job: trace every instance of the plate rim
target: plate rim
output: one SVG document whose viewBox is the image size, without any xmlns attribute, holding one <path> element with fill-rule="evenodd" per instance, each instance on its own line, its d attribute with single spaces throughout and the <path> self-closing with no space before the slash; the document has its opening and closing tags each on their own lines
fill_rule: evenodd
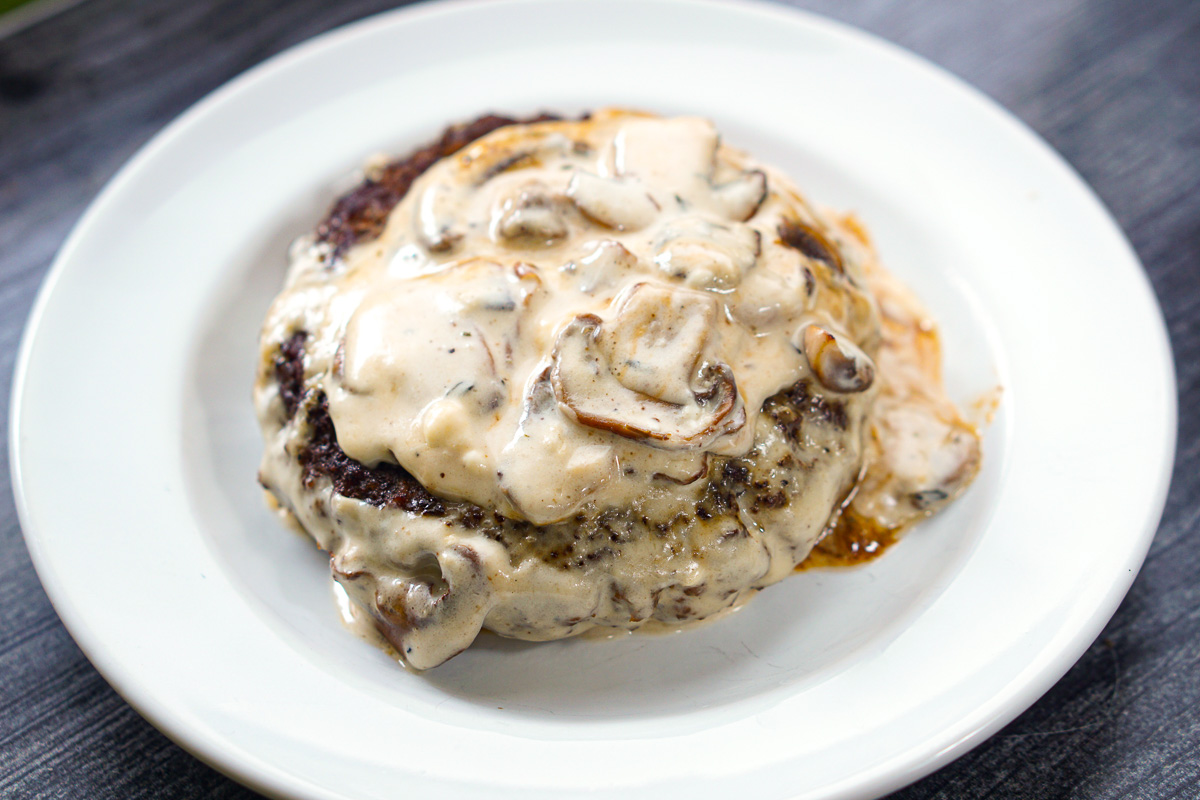
<svg viewBox="0 0 1200 800">
<path fill-rule="evenodd" d="M 60 279 L 77 248 L 109 206 L 156 156 L 189 126 L 244 89 L 320 52 L 376 28 L 434 17 L 467 14 L 478 7 L 537 7 L 547 0 L 426 0 L 414 4 L 366 16 L 299 42 L 262 61 L 214 89 L 160 129 L 127 160 L 92 199 L 60 247 L 38 291 L 21 335 L 11 389 L 8 426 L 11 481 L 19 523 L 37 575 L 54 609 L 75 642 L 112 688 L 150 723 L 202 762 L 256 791 L 274 797 L 339 798 L 343 795 L 292 776 L 246 749 L 213 737 L 161 705 L 159 697 L 139 689 L 135 675 L 118 663 L 77 613 L 42 546 L 34 526 L 25 487 L 21 445 L 22 403 L 33 346 Z M 906 763 L 869 781 L 830 790 L 829 797 L 875 796 L 907 786 L 970 751 L 1025 711 L 1063 677 L 1098 636 L 1128 592 L 1148 552 L 1161 519 L 1171 484 L 1178 436 L 1178 390 L 1169 331 L 1146 269 L 1113 215 L 1073 166 L 1021 119 L 981 91 L 939 65 L 877 35 L 813 12 L 766 0 L 654 0 L 659 6 L 728 8 L 789 23 L 802 22 L 821 32 L 878 50 L 955 89 L 959 99 L 969 101 L 1041 154 L 1103 218 L 1122 244 L 1122 257 L 1134 266 L 1139 285 L 1157 319 L 1153 334 L 1160 347 L 1156 352 L 1166 380 L 1164 431 L 1168 431 L 1155 483 L 1156 491 L 1129 553 L 1124 574 L 1112 582 L 1095 611 L 1035 674 L 1012 679 L 1013 690 L 991 698 L 998 706 L 970 730 L 939 750 L 926 744 L 924 757 L 912 760 L 909 749 L 891 759 Z"/>
</svg>

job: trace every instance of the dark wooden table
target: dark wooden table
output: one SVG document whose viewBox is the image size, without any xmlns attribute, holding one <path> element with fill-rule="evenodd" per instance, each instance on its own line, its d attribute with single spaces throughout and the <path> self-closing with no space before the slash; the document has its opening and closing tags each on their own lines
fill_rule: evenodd
<svg viewBox="0 0 1200 800">
<path fill-rule="evenodd" d="M 1200 414 L 1200 122 L 1200 3 L 1195 0 L 906 0 L 801 0 L 794 4 L 850 22 L 914 50 L 981 88 L 1039 132 L 1093 185 L 1129 236 L 1148 270 L 1169 323 L 1179 380 L 1180 420 L 1178 457 L 1166 512 L 1145 566 L 1112 621 L 1074 668 L 1041 700 L 990 741 L 946 768 L 893 796 L 905 800 L 932 798 L 1200 798 Z M 233 76 L 293 43 L 392 5 L 388 0 L 162 0 L 87 0 L 0 40 L 0 417 L 8 418 L 12 366 L 24 320 L 58 245 L 100 187 L 139 146 L 185 108 Z M 256 796 L 194 759 L 145 722 L 111 690 L 67 635 L 36 579 L 19 528 L 10 491 L 0 495 L 0 798 L 239 798 Z M 1129 365 L 1098 391 L 1119 391 L 1123 381 L 1137 381 L 1136 365 Z M 8 460 L 0 460 L 0 481 L 10 481 Z"/>
</svg>

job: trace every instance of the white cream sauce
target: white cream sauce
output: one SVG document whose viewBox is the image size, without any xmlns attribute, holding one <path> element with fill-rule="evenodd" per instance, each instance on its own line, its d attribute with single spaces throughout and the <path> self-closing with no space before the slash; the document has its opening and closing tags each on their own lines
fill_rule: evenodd
<svg viewBox="0 0 1200 800">
<path fill-rule="evenodd" d="M 523 128 L 519 138 L 499 132 L 434 166 L 415 183 L 378 241 L 350 253 L 332 310 L 345 309 L 339 350 L 327 392 L 339 443 L 349 456 L 368 464 L 394 460 L 436 495 L 468 501 L 539 525 L 567 519 L 589 500 L 599 508 L 629 506 L 656 473 L 687 479 L 704 453 L 743 455 L 752 444 L 755 419 L 765 399 L 800 379 L 808 365 L 792 341 L 803 324 L 816 319 L 837 331 L 841 323 L 816 310 L 799 252 L 777 241 L 781 219 L 805 214 L 793 193 L 778 191 L 764 169 L 748 167 L 742 155 L 721 146 L 711 122 L 697 118 L 665 119 L 610 112 L 582 124 L 557 123 Z"/>
</svg>

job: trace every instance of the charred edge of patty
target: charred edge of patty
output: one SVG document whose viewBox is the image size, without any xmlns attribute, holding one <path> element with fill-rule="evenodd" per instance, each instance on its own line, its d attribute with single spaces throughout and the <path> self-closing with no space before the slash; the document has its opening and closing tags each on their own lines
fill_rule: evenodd
<svg viewBox="0 0 1200 800">
<path fill-rule="evenodd" d="M 381 234 L 391 211 L 403 198 L 415 180 L 435 163 L 499 128 L 516 124 L 529 124 L 562 120 L 560 116 L 543 113 L 529 118 L 516 118 L 493 114 L 485 115 L 473 121 L 447 128 L 438 140 L 386 165 L 379 177 L 367 180 L 337 201 L 317 228 L 317 242 L 332 245 L 334 260 L 356 243 L 372 240 Z"/>
<path fill-rule="evenodd" d="M 314 489 L 320 477 L 331 480 L 335 493 L 380 507 L 396 507 L 417 515 L 442 516 L 446 513 L 445 503 L 432 495 L 409 473 L 401 466 L 384 462 L 372 467 L 363 464 L 347 455 L 338 444 L 332 420 L 329 415 L 327 398 L 321 392 L 306 413 L 311 436 L 299 455 L 305 489 Z"/>
<path fill-rule="evenodd" d="M 304 385 L 304 356 L 307 340 L 307 332 L 297 331 L 281 344 L 273 360 L 273 368 L 275 380 L 278 386 L 279 395 L 288 419 L 294 417 L 303 395 Z"/>
</svg>

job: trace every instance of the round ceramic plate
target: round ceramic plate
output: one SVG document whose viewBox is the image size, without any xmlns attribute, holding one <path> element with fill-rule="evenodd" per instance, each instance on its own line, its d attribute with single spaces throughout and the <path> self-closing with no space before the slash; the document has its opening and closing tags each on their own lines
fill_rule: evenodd
<svg viewBox="0 0 1200 800">
<path fill-rule="evenodd" d="M 201 758 L 264 792 L 297 798 L 472 797 L 560 798 L 593 793 L 640 797 L 868 798 L 918 778 L 977 744 L 1034 701 L 1077 659 L 1107 621 L 1137 571 L 1158 522 L 1173 458 L 1175 395 L 1168 340 L 1148 283 L 1126 241 L 1086 186 L 1032 133 L 961 82 L 892 46 L 820 19 L 772 6 L 650 0 L 431 4 L 366 20 L 284 53 L 219 90 L 153 139 L 101 193 L 61 251 L 29 323 L 14 391 L 11 456 L 23 526 L 40 576 L 66 626 L 105 677 L 146 717 Z M 1004 398 L 985 436 L 985 468 L 966 496 L 869 566 L 801 573 L 763 592 L 738 613 L 679 634 L 527 645 L 486 635 L 469 651 L 425 675 L 410 674 L 341 628 L 323 556 L 267 513 L 255 477 L 260 442 L 250 403 L 258 322 L 282 280 L 288 241 L 311 228 L 368 154 L 403 151 L 482 111 L 575 113 L 608 104 L 712 117 L 729 141 L 786 170 L 818 203 L 856 211 L 872 230 L 885 262 L 925 299 L 943 326 L 948 389 L 965 407 L 1002 385 Z M 1106 391 L 1114 364 L 1139 366 L 1118 392 Z"/>
</svg>

